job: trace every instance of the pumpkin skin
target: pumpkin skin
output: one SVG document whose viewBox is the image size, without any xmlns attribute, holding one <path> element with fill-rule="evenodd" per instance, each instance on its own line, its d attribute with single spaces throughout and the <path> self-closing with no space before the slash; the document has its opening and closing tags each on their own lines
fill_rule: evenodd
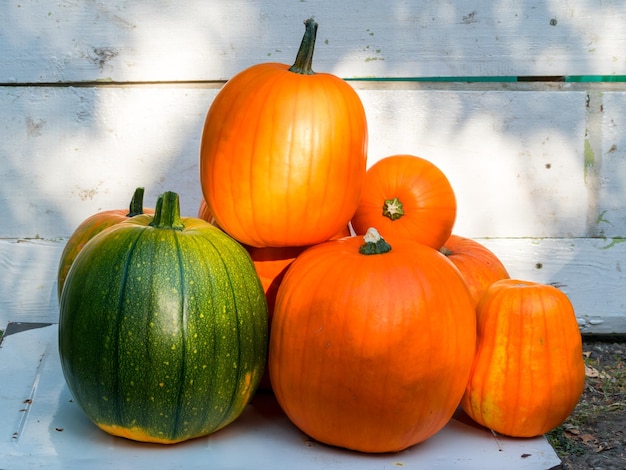
<svg viewBox="0 0 626 470">
<path fill-rule="evenodd" d="M 258 275 L 263 286 L 267 301 L 270 321 L 273 313 L 278 288 L 286 271 L 290 265 L 303 251 L 310 247 L 265 247 L 261 248 L 257 247 L 245 246 L 253 261 Z M 348 226 L 347 226 L 330 239 L 336 239 L 345 237 L 351 235 Z"/>
<path fill-rule="evenodd" d="M 497 280 L 511 278 L 506 268 L 497 256 L 490 250 L 480 243 L 472 239 L 452 234 L 439 251 L 451 260 L 461 272 L 466 282 L 475 306 L 477 306 L 482 296 L 488 287 Z"/>
<path fill-rule="evenodd" d="M 203 199 L 202 199 L 199 206 L 198 210 L 197 217 L 210 223 L 212 223 L 213 217 L 209 208 L 205 200 Z"/>
<path fill-rule="evenodd" d="M 356 236 L 326 242 L 308 249 L 293 262 L 279 287 L 270 336 L 269 368 L 273 391 L 281 407 L 294 424 L 311 437 L 326 444 L 371 453 L 399 451 L 424 440 L 436 433 L 450 420 L 463 394 L 474 356 L 476 316 L 464 281 L 452 263 L 435 250 L 407 239 L 398 239 L 387 253 L 366 255 L 359 253 L 364 237 Z"/>
<path fill-rule="evenodd" d="M 359 96 L 347 82 L 331 74 L 312 72 L 311 65 L 317 23 L 308 19 L 302 45 L 294 66 L 276 63 L 257 64 L 238 73 L 225 84 L 212 103 L 206 117 L 201 139 L 200 158 L 200 180 L 204 197 L 219 227 L 244 244 L 257 247 L 309 246 L 328 240 L 347 225 L 358 204 L 366 168 L 367 126 L 365 112 Z"/>
<path fill-rule="evenodd" d="M 224 427 L 238 417 L 254 393 L 265 367 L 268 330 L 265 296 L 251 259 L 243 247 L 217 228 L 200 219 L 179 217 L 178 199 L 176 193 L 165 193 L 158 203 L 155 216 L 141 215 L 103 231 L 86 245 L 72 265 L 61 298 L 59 330 L 59 349 L 64 376 L 74 399 L 97 426 L 111 434 L 139 441 L 170 444 L 206 435 Z"/>
<path fill-rule="evenodd" d="M 265 292 L 267 302 L 270 321 L 273 313 L 277 291 L 286 271 L 291 264 L 297 257 L 301 253 L 309 247 L 266 247 L 262 248 L 245 246 L 254 262 L 256 271 L 259 277 Z"/>
<path fill-rule="evenodd" d="M 68 240 L 61 255 L 57 277 L 57 295 L 60 300 L 60 298 L 63 286 L 71 265 L 78 254 L 83 248 L 88 241 L 103 230 L 111 226 L 125 221 L 136 215 L 145 213 L 150 214 L 154 214 L 154 209 L 144 209 L 143 205 L 144 187 L 138 187 L 135 191 L 130 203 L 130 209 L 109 210 L 100 212 L 91 216 L 86 219 L 77 227 Z"/>
<path fill-rule="evenodd" d="M 268 320 L 270 328 L 272 320 L 274 307 L 278 288 L 288 268 L 298 255 L 308 247 L 266 247 L 262 248 L 246 246 L 255 266 L 256 271 L 261 281 L 266 298 L 268 309 Z M 268 391 L 272 390 L 268 369 L 266 368 L 259 385 L 259 390 Z"/>
<path fill-rule="evenodd" d="M 474 421 L 499 433 L 514 437 L 532 437 L 546 433 L 561 424 L 573 411 L 583 392 L 585 375 L 581 336 L 572 305 L 565 294 L 553 286 L 511 279 L 497 281 L 488 288 L 478 306 L 478 335 L 476 356 L 470 378 L 461 404 L 463 409 Z"/>
<path fill-rule="evenodd" d="M 268 306 L 268 316 L 270 327 L 271 324 L 276 297 L 280 284 L 287 270 L 291 264 L 307 247 L 266 247 L 262 248 L 246 246 L 247 249 L 254 263 L 256 271 L 261 281 L 265 294 Z M 262 390 L 271 390 L 271 384 L 267 368 L 266 372 L 262 378 L 259 387 Z M 333 239 L 341 238 L 350 235 L 349 229 L 346 225 L 345 229 L 338 233 Z"/>
<path fill-rule="evenodd" d="M 389 238 L 400 236 L 409 238 L 438 250 L 451 234 L 456 218 L 457 207 L 455 194 L 445 174 L 436 166 L 428 160 L 414 155 L 401 154 L 386 157 L 378 161 L 367 170 L 364 186 L 358 207 L 351 221 L 355 234 L 364 234 L 370 226 L 376 227 Z"/>
</svg>

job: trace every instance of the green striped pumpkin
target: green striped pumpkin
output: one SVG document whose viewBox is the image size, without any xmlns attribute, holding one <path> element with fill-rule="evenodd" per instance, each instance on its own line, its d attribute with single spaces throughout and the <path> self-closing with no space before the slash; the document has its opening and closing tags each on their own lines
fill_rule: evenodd
<svg viewBox="0 0 626 470">
<path fill-rule="evenodd" d="M 267 308 L 264 292 L 250 257 L 242 246 L 217 228 L 200 219 L 181 218 L 177 193 L 165 193 L 158 200 L 155 215 L 139 215 L 105 230 L 88 242 L 75 259 L 66 279 L 60 302 L 59 349 L 65 379 L 75 400 L 94 423 L 111 434 L 145 442 L 174 443 L 210 434 L 235 420 L 243 411 L 256 389 L 265 367 L 268 337 Z"/>
</svg>

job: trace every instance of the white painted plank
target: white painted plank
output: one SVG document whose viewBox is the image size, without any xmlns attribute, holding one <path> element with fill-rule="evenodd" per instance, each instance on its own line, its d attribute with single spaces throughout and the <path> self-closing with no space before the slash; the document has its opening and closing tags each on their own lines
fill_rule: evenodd
<svg viewBox="0 0 626 470">
<path fill-rule="evenodd" d="M 58 314 L 57 285 L 56 280 L 60 256 L 64 245 L 64 241 L 24 240 L 12 240 L 0 239 L 0 330 L 3 330 L 9 321 L 30 322 L 41 322 L 56 321 Z"/>
<path fill-rule="evenodd" d="M 5 219 L 0 228 L 0 238 L 42 238 L 51 239 L 68 236 L 81 221 L 97 211 L 127 207 L 135 187 L 142 186 L 146 188 L 145 207 L 153 207 L 158 195 L 167 190 L 179 192 L 184 215 L 195 215 L 201 198 L 198 173 L 198 146 L 205 114 L 217 90 L 211 89 L 187 89 L 167 87 L 97 88 L 42 88 L 0 88 L 0 162 L 0 215 Z"/>
<path fill-rule="evenodd" d="M 604 90 L 596 98 L 598 111 L 589 111 L 586 90 L 564 86 L 544 91 L 532 87 L 520 89 L 477 89 L 432 88 L 408 84 L 405 88 L 358 89 L 366 110 L 370 132 L 369 164 L 394 153 L 412 153 L 430 159 L 446 173 L 456 191 L 459 208 L 456 229 L 472 237 L 613 237 L 626 235 L 626 168 L 623 118 L 626 92 Z M 146 187 L 145 206 L 153 206 L 157 195 L 168 189 L 180 193 L 183 214 L 195 216 L 201 196 L 198 173 L 199 144 L 204 118 L 218 88 L 163 86 L 128 87 L 0 87 L 0 221 L 0 238 L 37 238 L 52 239 L 68 237 L 80 222 L 97 211 L 126 207 L 136 186 Z"/>
<path fill-rule="evenodd" d="M 573 303 L 582 332 L 586 334 L 626 334 L 626 298 L 623 294 L 626 283 L 626 244 L 623 239 L 544 239 L 519 238 L 515 239 L 482 239 L 478 240 L 499 256 L 513 278 L 528 280 L 555 285 L 564 291 Z M 57 286 L 56 279 L 58 262 L 65 240 L 52 241 L 34 240 L 0 240 L 0 329 L 4 329 L 9 321 L 34 322 L 58 322 Z"/>
<path fill-rule="evenodd" d="M 43 2 L 35 0 L 11 0 L 0 5 L 0 82 L 155 81 L 224 80 L 251 64 L 266 61 L 292 63 L 303 32 L 302 20 L 314 15 L 320 26 L 315 62 L 316 69 L 348 77 L 367 77 L 549 75 L 597 75 L 626 74 L 623 26 L 626 22 L 626 4 L 620 0 L 591 0 L 584 2 L 525 0 L 504 2 L 436 0 L 355 0 L 342 2 L 257 0 L 235 0 L 226 2 L 191 0 L 183 4 L 162 0 L 129 0 L 78 2 Z"/>
<path fill-rule="evenodd" d="M 458 209 L 457 229 L 471 237 L 542 237 L 587 236 L 587 209 L 589 201 L 584 179 L 583 151 L 586 121 L 585 92 L 512 91 L 452 91 L 446 90 L 420 91 L 395 89 L 384 92 L 370 92 L 365 100 L 371 134 L 370 162 L 395 153 L 414 153 L 431 160 L 441 168 L 448 177 L 457 195 Z"/>
</svg>

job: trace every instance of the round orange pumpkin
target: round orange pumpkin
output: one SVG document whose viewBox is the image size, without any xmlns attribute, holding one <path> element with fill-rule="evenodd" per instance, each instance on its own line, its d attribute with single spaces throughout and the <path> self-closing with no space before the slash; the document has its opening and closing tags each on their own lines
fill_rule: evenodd
<svg viewBox="0 0 626 470">
<path fill-rule="evenodd" d="M 305 34 L 294 66 L 272 63 L 257 64 L 244 70 L 229 80 L 220 91 L 211 105 L 205 120 L 200 149 L 200 180 L 204 196 L 219 227 L 244 244 L 258 247 L 273 246 L 306 246 L 326 241 L 347 225 L 358 204 L 366 168 L 367 125 L 363 105 L 355 90 L 342 79 L 327 73 L 314 73 L 311 67 L 317 24 L 312 20 L 307 20 Z"/>
<path fill-rule="evenodd" d="M 466 286 L 459 272 L 443 255 L 428 247 L 407 239 L 397 239 L 391 247 L 371 230 L 364 237 L 356 236 L 326 242 L 308 249 L 293 262 L 279 287 L 270 335 L 269 371 L 275 396 L 290 420 L 305 433 L 323 443 L 364 452 L 390 452 L 402 450 L 428 438 L 437 432 L 450 420 L 463 394 L 474 356 L 476 317 Z"/>
<path fill-rule="evenodd" d="M 475 307 L 488 287 L 494 282 L 501 279 L 505 279 L 510 277 L 506 268 L 497 256 L 485 246 L 478 242 L 472 239 L 452 234 L 439 251 L 451 260 L 461 272 L 465 280 L 473 300 Z"/>
<path fill-rule="evenodd" d="M 443 172 L 431 162 L 418 156 L 402 154 L 389 156 L 377 162 L 367 170 L 365 181 L 360 202 L 351 222 L 356 234 L 364 234 L 370 226 L 375 226 L 389 238 L 399 236 L 407 237 L 438 250 L 451 234 L 456 218 L 457 205 L 454 192 L 449 181 Z"/>
<path fill-rule="evenodd" d="M 572 305 L 565 294 L 553 286 L 505 278 L 492 284 L 481 299 L 477 309 L 478 333 L 476 357 L 462 402 L 462 409 L 476 422 L 501 434 L 516 437 L 530 437 L 544 434 L 561 424 L 571 413 L 580 399 L 584 387 L 585 375 L 581 336 Z"/>
<path fill-rule="evenodd" d="M 137 187 L 131 200 L 129 209 L 120 209 L 101 211 L 85 219 L 74 231 L 68 240 L 61 255 L 58 269 L 57 280 L 57 295 L 60 300 L 63 287 L 70 268 L 78 254 L 89 240 L 108 227 L 125 221 L 139 214 L 154 214 L 154 209 L 143 209 L 144 187 Z"/>
</svg>

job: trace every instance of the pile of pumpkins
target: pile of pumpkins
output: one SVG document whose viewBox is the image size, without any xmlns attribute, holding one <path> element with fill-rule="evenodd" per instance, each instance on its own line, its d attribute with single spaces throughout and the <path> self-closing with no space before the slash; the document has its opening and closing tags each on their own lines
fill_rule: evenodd
<svg viewBox="0 0 626 470">
<path fill-rule="evenodd" d="M 503 435 L 525 437 L 543 434 L 563 422 L 579 401 L 585 381 L 581 337 L 570 301 L 554 286 L 512 279 L 496 255 L 477 242 L 452 233 L 457 212 L 455 193 L 443 172 L 430 161 L 414 155 L 389 155 L 367 169 L 367 122 L 360 98 L 346 82 L 330 74 L 313 72 L 311 67 L 317 24 L 309 19 L 294 66 L 266 62 L 244 70 L 227 82 L 209 108 L 201 140 L 199 175 L 203 198 L 197 217 L 182 217 L 177 193 L 161 194 L 154 209 L 143 210 L 143 188 L 136 189 L 129 210 L 100 212 L 85 220 L 68 240 L 59 265 L 59 348 L 64 376 L 77 403 L 97 426 L 111 434 L 145 442 L 174 443 L 210 434 L 236 420 L 259 388 L 272 391 L 288 418 L 307 435 L 326 444 L 369 453 L 400 451 L 425 440 L 443 428 L 460 406 L 474 421 Z"/>
</svg>

